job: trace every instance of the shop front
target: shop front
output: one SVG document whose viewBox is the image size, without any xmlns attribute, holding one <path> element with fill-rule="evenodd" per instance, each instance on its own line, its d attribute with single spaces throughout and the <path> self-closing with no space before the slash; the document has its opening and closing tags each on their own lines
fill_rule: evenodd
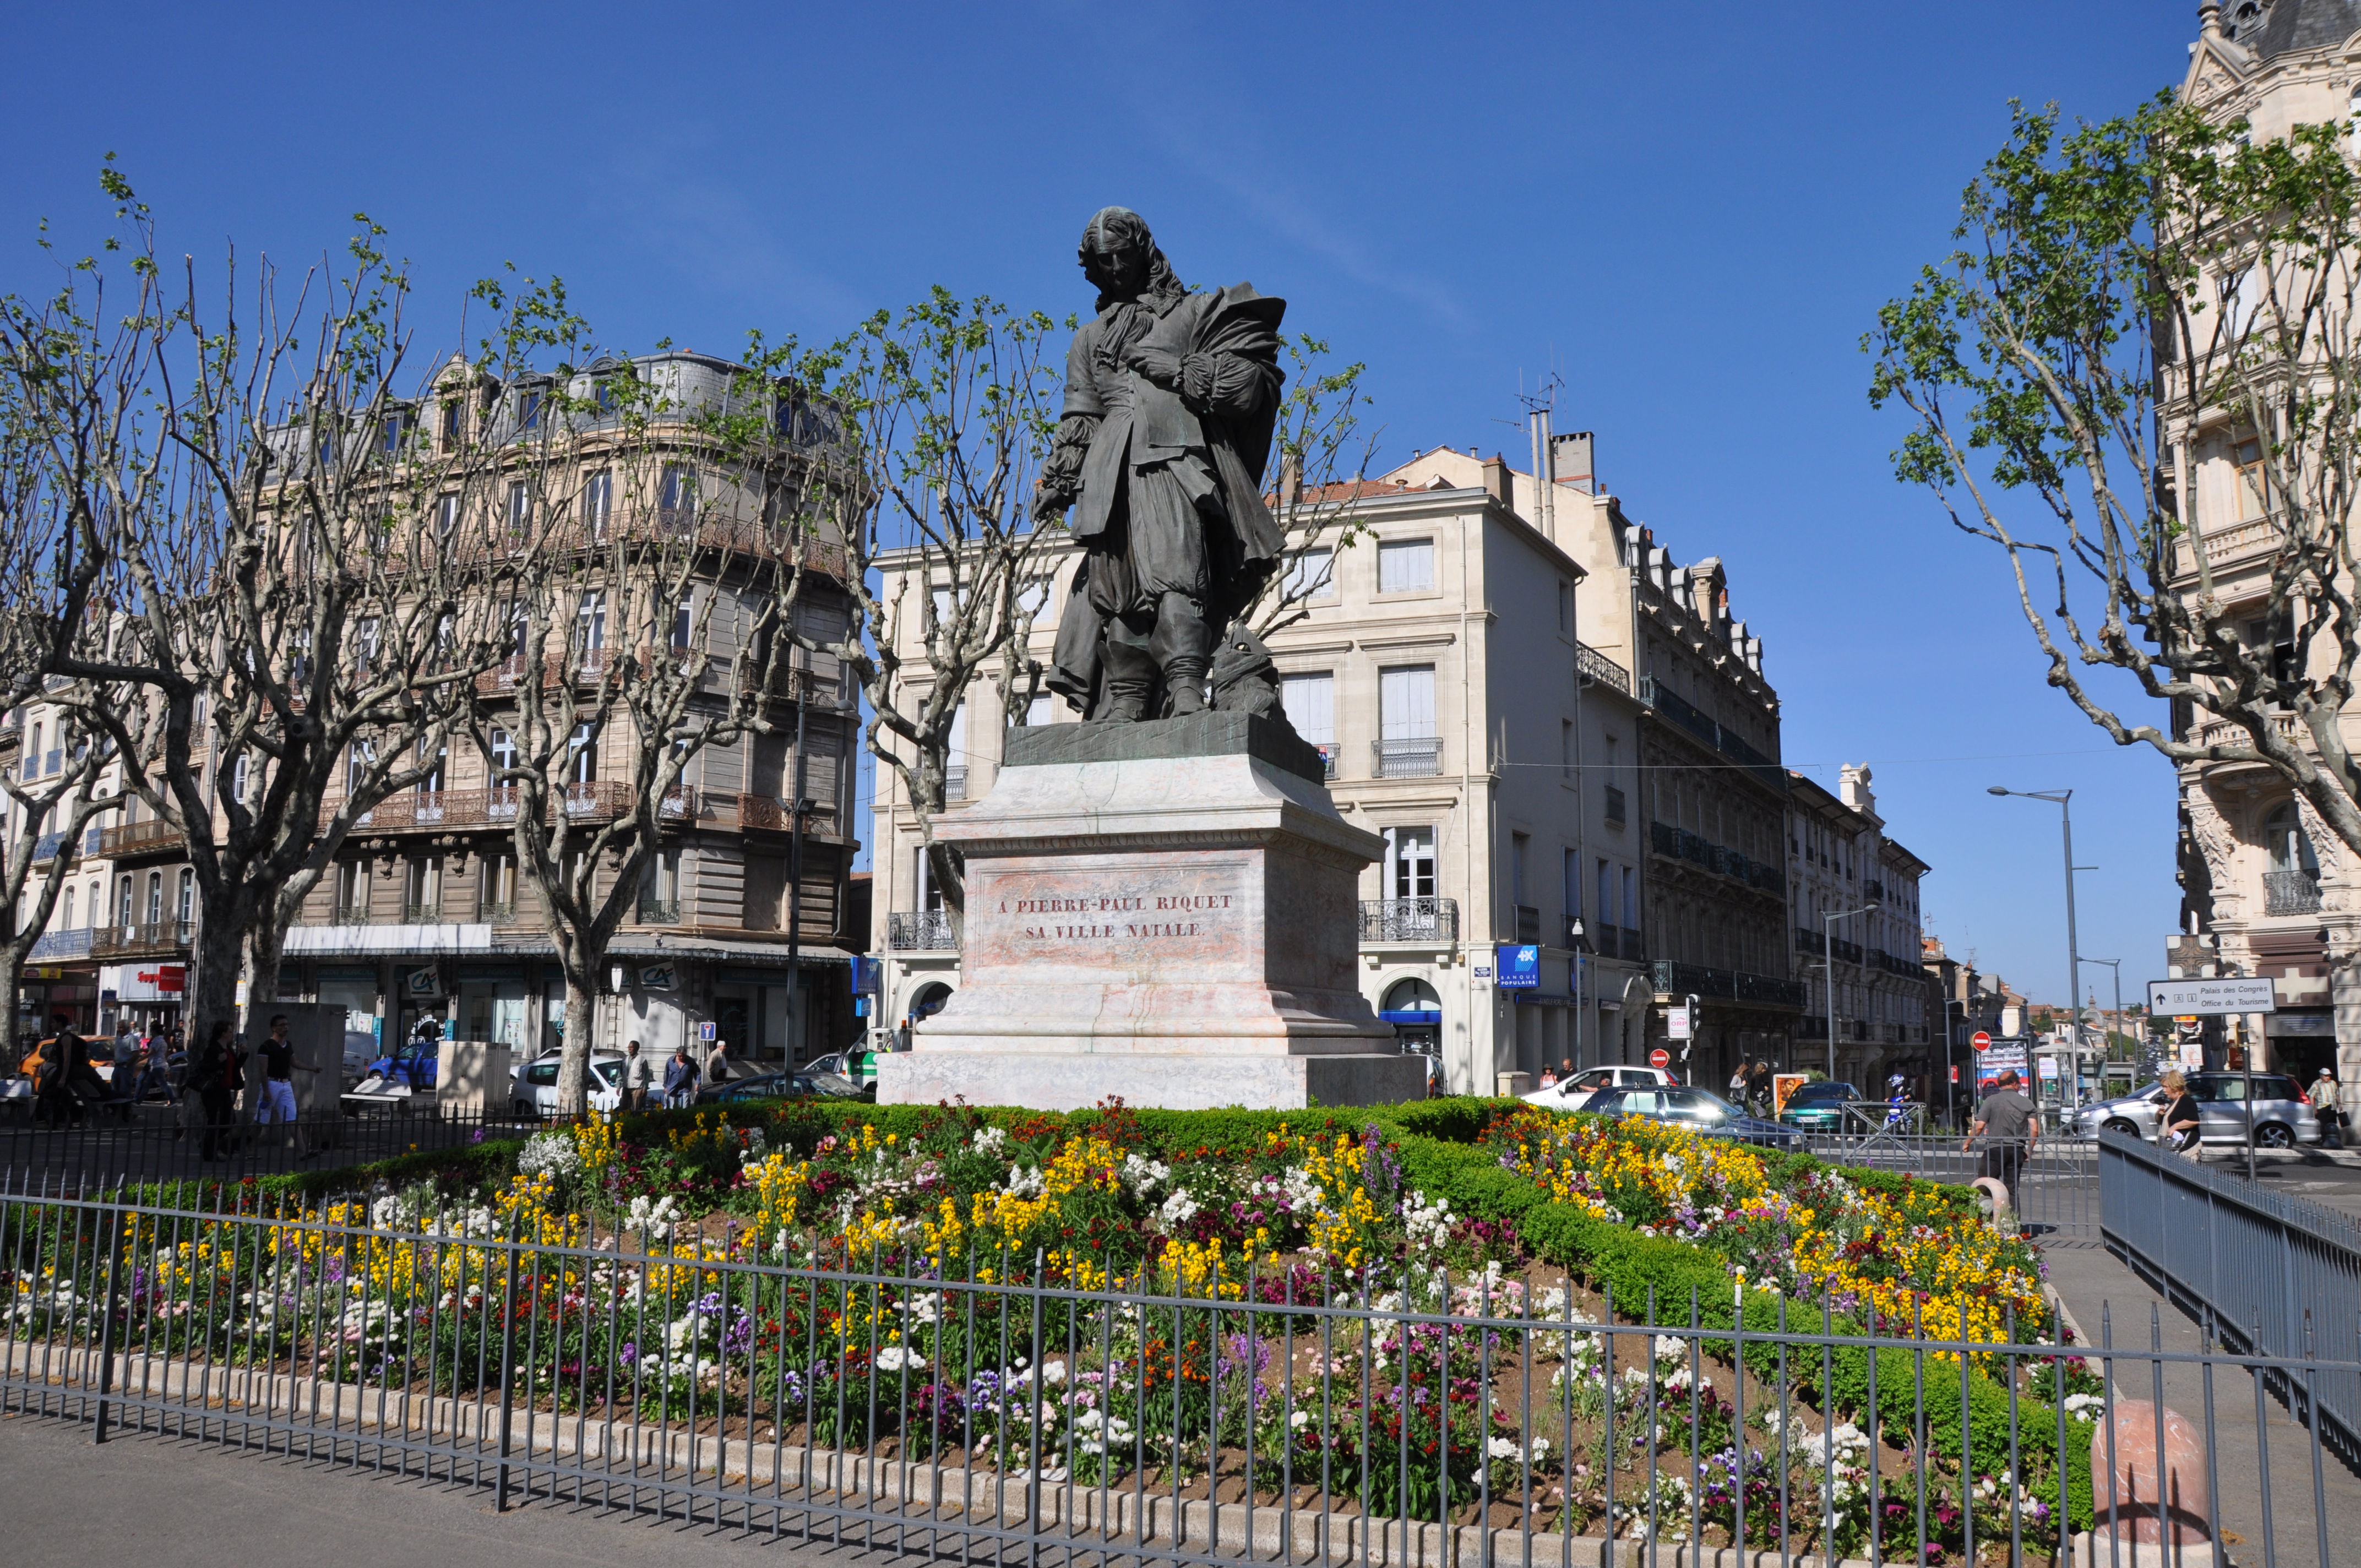
<svg viewBox="0 0 2361 1568">
<path fill-rule="evenodd" d="M 186 964 L 151 961 L 102 967 L 97 974 L 103 1014 L 111 1010 L 103 1004 L 112 998 L 112 1025 L 116 1032 L 127 1025 L 145 1036 L 182 1026 L 188 970 Z M 110 1021 L 102 1016 L 102 1028 Z"/>
</svg>

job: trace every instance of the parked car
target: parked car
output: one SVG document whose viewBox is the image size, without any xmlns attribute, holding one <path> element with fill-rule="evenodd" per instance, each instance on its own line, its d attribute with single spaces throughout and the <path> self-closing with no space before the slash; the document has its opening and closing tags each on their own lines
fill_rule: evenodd
<svg viewBox="0 0 2361 1568">
<path fill-rule="evenodd" d="M 370 1100 L 406 1096 L 434 1090 L 439 1063 L 440 1040 L 412 1039 L 368 1063 L 358 1082 L 349 1093 Z"/>
<path fill-rule="evenodd" d="M 545 1120 L 555 1113 L 558 1072 L 563 1054 L 551 1052 L 518 1068 L 512 1079 L 512 1113 L 522 1120 Z M 618 1053 L 595 1053 L 589 1063 L 586 1099 L 590 1109 L 608 1113 L 620 1108 L 623 1057 Z"/>
<path fill-rule="evenodd" d="M 2237 1145 L 2246 1140 L 2251 1120 L 2254 1142 L 2264 1148 L 2321 1143 L 2323 1135 L 2317 1113 L 2293 1079 L 2279 1073 L 2252 1074 L 2255 1097 L 2252 1118 L 2246 1113 L 2246 1074 L 2232 1072 L 2196 1072 L 2186 1075 L 2189 1088 L 2199 1107 L 2201 1143 Z M 2081 1108 L 2060 1131 L 2073 1136 L 2094 1137 L 2104 1128 L 2151 1142 L 2156 1136 L 2158 1117 L 2168 1096 L 2159 1082 L 2141 1086 L 2129 1094 Z"/>
<path fill-rule="evenodd" d="M 1585 1101 L 1601 1089 L 1615 1087 L 1678 1087 L 1678 1080 L 1668 1070 L 1642 1066 L 1609 1065 L 1583 1069 L 1566 1080 L 1521 1096 L 1526 1102 L 1544 1105 L 1554 1110 L 1571 1111 L 1581 1109 Z"/>
<path fill-rule="evenodd" d="M 874 1100 L 874 1085 L 865 1090 L 837 1073 L 814 1073 L 807 1069 L 791 1073 L 770 1073 L 735 1080 L 701 1090 L 697 1097 L 698 1103 L 743 1102 L 763 1100 L 817 1098 Z"/>
<path fill-rule="evenodd" d="M 1794 1130 L 1748 1114 L 1708 1090 L 1677 1086 L 1610 1086 L 1596 1090 L 1578 1108 L 1588 1113 L 1644 1116 L 1707 1134 L 1760 1146 L 1800 1152 L 1805 1146 L 1804 1135 Z"/>
<path fill-rule="evenodd" d="M 1849 1120 L 1844 1108 L 1848 1102 L 1857 1102 L 1863 1099 L 1859 1090 L 1848 1081 L 1822 1080 L 1800 1085 L 1789 1094 L 1778 1118 L 1780 1124 L 1806 1132 L 1837 1132 L 1845 1130 Z"/>
<path fill-rule="evenodd" d="M 857 1048 L 825 1055 L 803 1065 L 796 1070 L 807 1074 L 833 1074 L 864 1089 L 873 1087 L 875 1077 L 875 1058 L 884 1053 L 866 1049 Z"/>
</svg>

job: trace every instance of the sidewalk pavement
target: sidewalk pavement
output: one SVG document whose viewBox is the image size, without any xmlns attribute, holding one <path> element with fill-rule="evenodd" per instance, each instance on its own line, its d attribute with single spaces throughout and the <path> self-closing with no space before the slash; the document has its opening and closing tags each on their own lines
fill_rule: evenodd
<svg viewBox="0 0 2361 1568">
<path fill-rule="evenodd" d="M 165 1563 L 176 1568 L 847 1568 L 883 1562 L 886 1554 L 772 1540 L 614 1510 L 538 1502 L 495 1512 L 490 1491 L 137 1433 L 94 1445 L 90 1425 L 40 1416 L 0 1417 L 0 1473 L 9 1476 L 5 1559 L 12 1568 L 82 1568 L 99 1561 Z"/>
<path fill-rule="evenodd" d="M 2234 1367 L 2215 1366 L 2211 1377 L 2215 1429 L 2216 1496 L 2229 1558 L 2240 1565 L 2272 1562 L 2274 1568 L 2317 1568 L 2332 1559 L 2353 1560 L 2353 1526 L 2361 1519 L 2361 1480 L 2333 1454 L 2323 1453 L 2316 1478 L 2313 1442 L 2276 1398 L 2257 1392 L 2257 1380 Z M 2206 1349 L 2200 1327 L 2147 1286 L 2095 1240 L 2058 1238 L 2039 1245 L 2048 1276 L 2086 1345 L 2095 1352 L 2105 1335 L 2114 1353 L 2110 1381 L 2120 1398 L 2157 1400 L 2160 1371 L 2162 1401 L 2202 1428 L 2206 1420 L 2207 1375 L 2200 1365 L 2153 1360 L 2143 1354 L 2154 1346 L 2167 1353 L 2197 1354 Z"/>
</svg>

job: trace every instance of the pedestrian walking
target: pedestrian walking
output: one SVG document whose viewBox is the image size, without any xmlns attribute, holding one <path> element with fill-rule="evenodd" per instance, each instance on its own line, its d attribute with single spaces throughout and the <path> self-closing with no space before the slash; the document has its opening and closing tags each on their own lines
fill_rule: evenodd
<svg viewBox="0 0 2361 1568">
<path fill-rule="evenodd" d="M 2011 1069 L 2001 1073 L 1994 1091 L 1983 1100 L 1962 1148 L 1964 1153 L 1980 1138 L 1984 1139 L 1980 1175 L 1999 1180 L 2008 1192 L 2011 1208 L 2016 1207 L 2018 1185 L 2024 1163 L 2037 1143 L 2041 1131 L 2037 1105 L 2022 1091 L 2019 1075 Z"/>
<path fill-rule="evenodd" d="M 628 1043 L 625 1054 L 623 1100 L 625 1109 L 634 1112 L 645 1111 L 653 1080 L 653 1069 L 651 1059 L 642 1054 L 641 1042 L 633 1038 Z"/>
<path fill-rule="evenodd" d="M 291 1075 L 294 1071 L 293 1047 L 289 1037 L 290 1021 L 285 1014 L 272 1016 L 270 1036 L 258 1047 L 265 1069 L 260 1096 L 254 1110 L 257 1124 L 291 1124 L 298 1118 Z"/>
<path fill-rule="evenodd" d="M 698 1073 L 697 1065 L 689 1054 L 686 1043 L 683 1042 L 666 1065 L 664 1081 L 664 1104 L 668 1108 L 683 1108 L 692 1104 L 696 1094 Z"/>
<path fill-rule="evenodd" d="M 88 1071 L 85 1043 L 73 1028 L 71 1014 L 61 1012 L 53 1014 L 51 1036 L 38 1045 L 38 1066 L 33 1080 L 36 1097 L 34 1120 L 47 1120 L 53 1128 L 81 1124 L 83 1113 L 77 1092 L 79 1075 Z"/>
<path fill-rule="evenodd" d="M 1752 1080 L 1752 1058 L 1741 1057 L 1733 1070 L 1727 1085 L 1727 1098 L 1733 1103 L 1742 1107 L 1747 1104 Z"/>
<path fill-rule="evenodd" d="M 2309 1095 L 2323 1131 L 2323 1142 L 2342 1146 L 2341 1129 L 2346 1120 L 2341 1105 L 2338 1082 L 2330 1068 L 2323 1065 L 2310 1089 Z"/>
<path fill-rule="evenodd" d="M 703 1078 L 706 1084 L 716 1085 L 728 1082 L 732 1077 L 727 1057 L 727 1042 L 718 1039 L 705 1064 Z"/>
<path fill-rule="evenodd" d="M 199 1095 L 205 1120 L 200 1157 L 207 1161 L 228 1157 L 235 1135 L 236 1096 L 244 1078 L 247 1053 L 236 1045 L 229 1020 L 216 1020 L 210 1036 L 189 1070 L 187 1091 Z"/>
<path fill-rule="evenodd" d="M 2162 1082 L 2168 1097 L 2158 1118 L 2158 1141 L 2170 1151 L 2189 1155 L 2192 1159 L 2202 1157 L 2202 1119 L 2199 1106 L 2182 1073 L 2177 1070 L 2165 1073 Z"/>
</svg>

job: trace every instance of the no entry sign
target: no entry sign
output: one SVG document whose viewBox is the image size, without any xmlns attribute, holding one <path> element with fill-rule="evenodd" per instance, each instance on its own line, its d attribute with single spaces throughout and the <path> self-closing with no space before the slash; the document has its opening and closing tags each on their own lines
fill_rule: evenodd
<svg viewBox="0 0 2361 1568">
<path fill-rule="evenodd" d="M 1668 1069 L 1671 1059 L 1670 1052 L 1663 1047 L 1657 1047 L 1651 1052 L 1650 1058 L 1651 1065 L 1659 1069 Z"/>
<path fill-rule="evenodd" d="M 1991 1035 L 1984 1031 L 1978 1031 L 1971 1037 L 1971 1044 L 1974 1049 L 1980 1052 L 1987 1050 L 1991 1047 L 1993 1041 Z"/>
</svg>

